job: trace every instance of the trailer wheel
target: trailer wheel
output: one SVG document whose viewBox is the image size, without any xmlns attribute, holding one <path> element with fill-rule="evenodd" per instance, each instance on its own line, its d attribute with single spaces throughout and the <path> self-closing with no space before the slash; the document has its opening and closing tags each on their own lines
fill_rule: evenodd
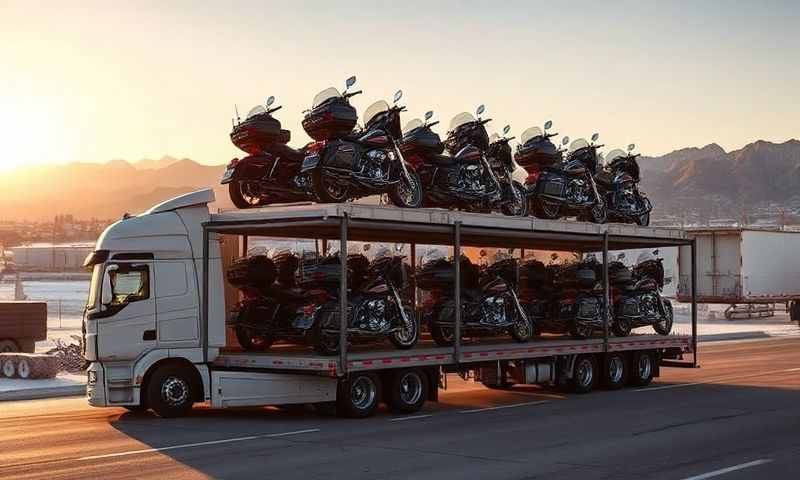
<svg viewBox="0 0 800 480">
<path fill-rule="evenodd" d="M 373 415 L 377 407 L 380 397 L 380 381 L 377 375 L 369 373 L 358 373 L 353 375 L 348 379 L 343 379 L 339 381 L 337 396 L 337 410 L 341 416 L 353 418 L 364 418 Z"/>
<path fill-rule="evenodd" d="M 399 413 L 411 413 L 419 411 L 428 397 L 428 384 L 425 373 L 418 369 L 403 369 L 392 374 L 389 389 L 388 403 L 392 411 Z"/>
<path fill-rule="evenodd" d="M 162 418 L 171 418 L 185 416 L 191 409 L 198 392 L 196 391 L 198 387 L 195 372 L 192 372 L 189 366 L 176 364 L 167 364 L 157 368 L 148 381 L 146 403 L 150 407 Z"/>
<path fill-rule="evenodd" d="M 0 339 L 0 353 L 11 353 L 20 351 L 19 345 L 15 341 L 11 339 Z"/>
<path fill-rule="evenodd" d="M 655 367 L 655 358 L 652 352 L 646 351 L 634 353 L 630 378 L 631 384 L 635 386 L 646 386 L 651 383 L 654 375 Z"/>
<path fill-rule="evenodd" d="M 610 390 L 616 390 L 621 388 L 627 383 L 628 371 L 625 356 L 621 353 L 612 353 L 607 355 L 603 378 L 603 387 Z"/>
<path fill-rule="evenodd" d="M 2 376 L 9 378 L 13 378 L 16 373 L 16 366 L 12 358 L 9 358 L 4 361 L 0 362 L 1 363 L 0 368 L 2 368 Z"/>
<path fill-rule="evenodd" d="M 596 386 L 598 374 L 597 361 L 593 355 L 582 355 L 577 358 L 575 362 L 570 386 L 572 391 L 579 394 L 589 393 Z"/>
</svg>

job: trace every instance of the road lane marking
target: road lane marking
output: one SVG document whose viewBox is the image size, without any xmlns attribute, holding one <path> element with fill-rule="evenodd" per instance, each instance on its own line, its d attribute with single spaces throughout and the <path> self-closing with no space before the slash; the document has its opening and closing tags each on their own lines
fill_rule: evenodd
<svg viewBox="0 0 800 480">
<path fill-rule="evenodd" d="M 321 429 L 310 429 L 270 434 L 240 437 L 218 440 L 177 445 L 155 448 L 136 450 L 106 454 L 83 457 L 76 460 L 83 461 L 101 459 L 125 456 L 158 452 L 202 446 L 214 445 L 246 441 L 259 439 L 274 438 L 300 434 L 317 432 Z"/>
<path fill-rule="evenodd" d="M 781 373 L 790 373 L 800 371 L 800 368 L 793 368 L 788 369 L 769 371 L 745 375 L 730 377 L 723 377 L 699 382 L 676 384 L 666 385 L 651 387 L 645 387 L 632 390 L 634 391 L 653 391 L 678 388 L 709 384 L 717 382 L 742 379 Z"/>
<path fill-rule="evenodd" d="M 425 415 L 410 416 L 398 417 L 389 419 L 390 422 L 396 422 L 410 420 L 429 418 L 433 416 L 433 414 L 423 414 Z"/>
<path fill-rule="evenodd" d="M 475 409 L 461 410 L 457 413 L 464 414 L 477 413 L 482 412 L 498 410 L 512 408 L 537 405 L 541 404 L 550 403 L 546 400 L 541 401 L 537 401 L 521 403 L 504 405 L 489 407 Z"/>
<path fill-rule="evenodd" d="M 769 463 L 773 461 L 772 459 L 761 459 L 729 467 L 686 478 L 682 480 L 701 480 L 710 478 L 745 469 Z"/>
</svg>

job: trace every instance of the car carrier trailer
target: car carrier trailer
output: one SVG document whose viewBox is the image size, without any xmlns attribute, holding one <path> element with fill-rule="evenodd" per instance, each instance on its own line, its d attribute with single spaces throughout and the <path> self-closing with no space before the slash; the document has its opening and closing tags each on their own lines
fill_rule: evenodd
<svg viewBox="0 0 800 480">
<path fill-rule="evenodd" d="M 417 244 L 449 246 L 457 259 L 465 246 L 593 252 L 601 251 L 605 265 L 611 250 L 693 245 L 682 230 L 522 218 L 431 209 L 406 210 L 375 205 L 341 204 L 287 206 L 209 213 L 206 205 L 214 199 L 211 191 L 198 191 L 161 204 L 142 215 L 125 219 L 106 229 L 88 263 L 95 275 L 85 322 L 89 380 L 87 390 L 90 405 L 121 406 L 131 409 L 151 408 L 164 417 L 185 414 L 194 402 L 209 402 L 214 408 L 287 404 L 335 404 L 340 413 L 357 417 L 371 415 L 381 400 L 398 412 L 414 412 L 427 400 L 436 400 L 439 387 L 445 387 L 448 371 L 472 376 L 491 388 L 504 388 L 514 383 L 560 385 L 584 394 L 601 383 L 612 389 L 628 384 L 647 385 L 663 366 L 697 366 L 696 317 L 692 308 L 692 335 L 636 334 L 621 338 L 610 337 L 606 323 L 602 337 L 580 340 L 548 335 L 522 344 L 495 338 L 466 343 L 461 341 L 459 262 L 455 262 L 455 340 L 452 347 L 439 347 L 424 341 L 411 350 L 347 347 L 345 315 L 340 315 L 340 353 L 335 356 L 317 355 L 306 348 L 278 345 L 265 352 L 244 352 L 226 345 L 223 262 L 219 241 L 237 235 L 245 246 L 249 237 L 318 239 L 347 245 L 347 241 L 409 243 L 413 260 Z M 121 272 L 153 275 L 148 290 L 156 296 L 152 319 L 141 320 L 150 310 L 136 312 L 132 328 L 113 318 L 128 307 L 116 311 L 107 276 Z M 346 263 L 342 262 L 340 309 L 347 310 Z M 609 290 L 605 273 L 602 285 L 607 299 Z M 180 283 L 184 273 L 188 286 Z"/>
</svg>

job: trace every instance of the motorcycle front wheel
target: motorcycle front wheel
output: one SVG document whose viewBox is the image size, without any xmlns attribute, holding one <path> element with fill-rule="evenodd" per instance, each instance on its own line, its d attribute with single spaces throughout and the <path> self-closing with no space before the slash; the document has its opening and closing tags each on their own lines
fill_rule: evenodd
<svg viewBox="0 0 800 480">
<path fill-rule="evenodd" d="M 674 317 L 671 303 L 667 300 L 663 300 L 663 308 L 665 315 L 658 319 L 654 324 L 654 329 L 658 334 L 663 335 L 668 335 L 671 331 L 672 326 Z"/>
<path fill-rule="evenodd" d="M 423 201 L 423 192 L 421 180 L 417 172 L 409 171 L 409 175 L 410 179 L 401 178 L 397 185 L 389 192 L 389 200 L 396 206 L 403 208 L 421 208 Z"/>
<path fill-rule="evenodd" d="M 650 222 L 650 214 L 649 212 L 644 214 L 637 217 L 636 217 L 635 221 L 638 226 L 642 226 L 644 227 L 649 226 Z"/>
<path fill-rule="evenodd" d="M 576 319 L 571 322 L 570 327 L 570 333 L 573 338 L 578 339 L 586 339 L 591 337 L 593 332 L 593 328 L 591 326 L 584 322 Z"/>
<path fill-rule="evenodd" d="M 260 332 L 256 329 L 249 327 L 240 325 L 235 328 L 236 339 L 242 348 L 247 351 L 267 351 L 275 340 L 271 334 L 264 332 Z"/>
<path fill-rule="evenodd" d="M 414 316 L 412 309 L 405 308 L 405 313 L 408 319 L 408 324 L 405 324 L 391 335 L 390 340 L 395 347 L 399 349 L 409 349 L 414 347 L 418 341 L 420 334 L 419 322 Z"/>
<path fill-rule="evenodd" d="M 314 194 L 321 203 L 339 203 L 347 201 L 349 195 L 347 186 L 343 185 L 334 179 L 328 177 L 319 169 L 312 171 L 310 177 Z"/>
<path fill-rule="evenodd" d="M 259 207 L 264 203 L 261 197 L 257 195 L 251 194 L 247 185 L 250 182 L 244 181 L 236 180 L 228 183 L 229 196 L 234 206 L 240 209 L 245 209 Z"/>
<path fill-rule="evenodd" d="M 529 204 L 524 187 L 518 182 L 514 181 L 511 190 L 512 199 L 501 207 L 501 211 L 504 215 L 511 216 L 517 216 L 524 217 L 529 215 Z"/>
<path fill-rule="evenodd" d="M 599 224 L 603 224 L 607 222 L 608 218 L 608 211 L 606 206 L 604 202 L 598 202 L 593 206 L 589 209 L 588 216 L 588 220 L 593 223 Z"/>
<path fill-rule="evenodd" d="M 517 312 L 513 326 L 510 329 L 510 333 L 513 339 L 518 342 L 528 342 L 533 336 L 533 329 L 532 322 L 528 318 L 524 317 Z"/>
</svg>

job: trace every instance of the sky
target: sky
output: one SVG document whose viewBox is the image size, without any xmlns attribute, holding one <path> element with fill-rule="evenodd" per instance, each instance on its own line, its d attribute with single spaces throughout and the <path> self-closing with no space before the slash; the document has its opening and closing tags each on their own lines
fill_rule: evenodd
<svg viewBox="0 0 800 480">
<path fill-rule="evenodd" d="M 222 164 L 241 154 L 228 139 L 235 104 L 242 114 L 272 94 L 284 108 L 275 114 L 292 134 L 292 145 L 301 146 L 308 140 L 299 123 L 314 94 L 332 85 L 341 89 L 347 76 L 356 75 L 363 94 L 352 100 L 361 113 L 373 102 L 403 89 L 404 122 L 433 109 L 443 135 L 452 116 L 484 104 L 496 131 L 510 123 L 513 135 L 552 119 L 555 131 L 577 139 L 598 132 L 609 149 L 635 143 L 643 154 L 658 155 L 679 148 L 716 142 L 729 151 L 758 139 L 780 142 L 800 136 L 800 110 L 797 99 L 800 82 L 800 4 L 790 1 L 680 1 L 558 2 L 519 1 L 499 2 L 448 1 L 160 2 L 45 2 L 0 0 L 0 170 L 40 163 L 174 157 L 188 157 L 205 164 Z"/>
</svg>

